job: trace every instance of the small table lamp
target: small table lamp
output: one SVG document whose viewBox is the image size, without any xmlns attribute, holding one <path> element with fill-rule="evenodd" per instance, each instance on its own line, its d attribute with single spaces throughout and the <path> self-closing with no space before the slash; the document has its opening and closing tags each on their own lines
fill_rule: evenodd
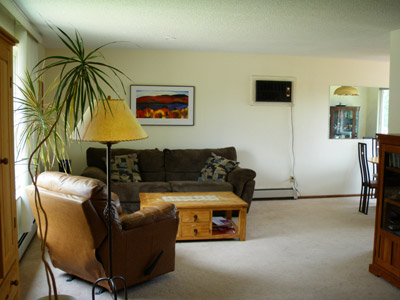
<svg viewBox="0 0 400 300">
<path fill-rule="evenodd" d="M 117 299 L 117 293 L 114 279 L 118 279 L 123 280 L 125 292 L 125 299 L 127 299 L 126 280 L 121 276 L 113 276 L 112 267 L 112 222 L 115 214 L 115 210 L 111 203 L 111 145 L 123 141 L 130 141 L 144 139 L 148 137 L 146 133 L 141 126 L 123 99 L 111 99 L 108 96 L 108 103 L 105 101 L 98 101 L 92 110 L 87 109 L 82 120 L 78 125 L 73 135 L 73 139 L 82 141 L 99 142 L 107 145 L 106 165 L 107 169 L 107 204 L 104 213 L 108 223 L 109 255 L 109 276 L 106 278 L 100 278 L 94 284 L 92 290 L 92 299 L 94 299 L 94 294 L 95 288 L 100 281 L 108 281 L 114 295 L 114 299 Z"/>
</svg>

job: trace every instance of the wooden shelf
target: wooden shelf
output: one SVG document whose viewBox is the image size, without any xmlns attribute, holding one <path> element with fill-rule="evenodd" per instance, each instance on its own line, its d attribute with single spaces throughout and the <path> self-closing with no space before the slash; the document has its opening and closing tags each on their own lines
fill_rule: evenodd
<svg viewBox="0 0 400 300">
<path fill-rule="evenodd" d="M 385 170 L 393 172 L 398 173 L 400 174 L 400 168 L 389 167 L 385 167 Z"/>
<path fill-rule="evenodd" d="M 399 200 L 389 199 L 391 198 L 386 198 L 385 197 L 384 202 L 400 207 L 400 198 Z"/>
</svg>

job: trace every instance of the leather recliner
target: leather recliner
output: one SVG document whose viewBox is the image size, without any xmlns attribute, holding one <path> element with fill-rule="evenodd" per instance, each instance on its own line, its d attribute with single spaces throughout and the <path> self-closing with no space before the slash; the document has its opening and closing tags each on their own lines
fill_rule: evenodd
<svg viewBox="0 0 400 300">
<path fill-rule="evenodd" d="M 38 176 L 37 184 L 42 205 L 47 215 L 48 221 L 48 232 L 46 244 L 53 266 L 92 283 L 98 279 L 109 275 L 109 260 L 107 226 L 107 222 L 103 212 L 107 202 L 107 188 L 104 183 L 96 179 L 77 176 L 73 176 L 58 172 L 44 172 Z M 113 276 L 124 276 L 128 287 L 174 270 L 175 264 L 175 246 L 178 223 L 175 206 L 169 203 L 161 204 L 156 207 L 148 208 L 126 215 L 122 213 L 117 195 L 112 194 L 113 202 L 116 209 L 112 229 L 113 257 Z M 37 211 L 35 205 L 35 187 L 31 185 L 25 189 L 37 222 Z M 100 282 L 101 287 L 111 290 L 107 280 Z M 120 280 L 116 280 L 116 288 L 120 290 L 123 286 Z M 40 223 L 44 230 L 43 214 Z"/>
</svg>

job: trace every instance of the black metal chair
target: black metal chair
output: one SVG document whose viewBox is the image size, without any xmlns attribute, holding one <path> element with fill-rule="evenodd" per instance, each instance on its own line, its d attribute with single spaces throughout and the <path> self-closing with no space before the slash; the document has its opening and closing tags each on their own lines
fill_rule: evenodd
<svg viewBox="0 0 400 300">
<path fill-rule="evenodd" d="M 375 195 L 376 190 L 378 185 L 376 180 L 371 180 L 370 172 L 369 170 L 367 156 L 367 143 L 358 143 L 358 155 L 361 174 L 361 192 L 359 206 L 359 211 L 365 213 L 363 214 L 368 214 L 368 209 L 370 197 Z"/>
</svg>

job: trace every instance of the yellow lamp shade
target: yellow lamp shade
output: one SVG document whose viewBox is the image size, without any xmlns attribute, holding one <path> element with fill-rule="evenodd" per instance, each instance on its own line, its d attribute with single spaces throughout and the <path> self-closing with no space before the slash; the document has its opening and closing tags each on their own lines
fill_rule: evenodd
<svg viewBox="0 0 400 300">
<path fill-rule="evenodd" d="M 344 95 L 359 96 L 359 92 L 356 88 L 349 86 L 341 86 L 334 91 L 334 95 Z"/>
<path fill-rule="evenodd" d="M 77 127 L 72 136 L 72 139 L 84 141 L 88 141 L 106 143 L 117 143 L 123 141 L 128 141 L 144 139 L 148 137 L 148 136 L 123 99 L 108 99 L 108 103 L 104 100 L 98 100 L 91 113 L 89 108 L 85 112 L 82 120 L 78 123 Z"/>
</svg>

